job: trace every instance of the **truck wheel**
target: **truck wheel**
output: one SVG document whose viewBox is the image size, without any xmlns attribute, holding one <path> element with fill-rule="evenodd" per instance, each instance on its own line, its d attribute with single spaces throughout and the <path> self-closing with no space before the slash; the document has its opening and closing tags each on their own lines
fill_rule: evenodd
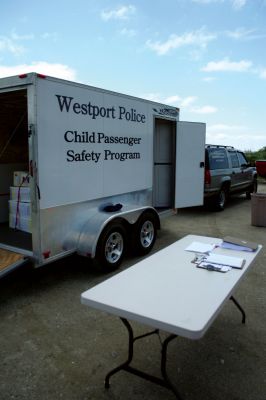
<svg viewBox="0 0 266 400">
<path fill-rule="evenodd" d="M 250 200 L 251 198 L 251 193 L 257 193 L 257 186 L 258 186 L 257 182 L 257 178 L 255 178 L 251 187 L 246 193 L 246 198 Z"/>
<path fill-rule="evenodd" d="M 227 199 L 228 194 L 226 188 L 221 188 L 220 192 L 219 193 L 215 199 L 214 206 L 216 211 L 222 211 L 224 210 Z"/>
<path fill-rule="evenodd" d="M 153 247 L 156 240 L 157 234 L 157 222 L 154 214 L 150 212 L 147 212 L 140 216 L 140 217 L 133 232 L 133 244 L 134 242 L 133 250 L 135 254 L 140 255 L 145 255 L 149 253 Z"/>
<path fill-rule="evenodd" d="M 119 223 L 108 226 L 103 232 L 100 237 L 97 245 L 96 256 L 96 261 L 100 268 L 106 272 L 114 270 L 118 268 L 122 261 L 124 257 L 126 249 L 126 232 L 123 226 Z"/>
</svg>

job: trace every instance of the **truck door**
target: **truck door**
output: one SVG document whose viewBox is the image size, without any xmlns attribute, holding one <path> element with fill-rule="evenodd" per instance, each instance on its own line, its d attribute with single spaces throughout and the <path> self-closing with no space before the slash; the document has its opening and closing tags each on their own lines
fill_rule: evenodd
<svg viewBox="0 0 266 400">
<path fill-rule="evenodd" d="M 14 269 L 25 263 L 27 260 L 24 255 L 10 251 L 2 249 L 0 249 L 0 278 Z"/>
<path fill-rule="evenodd" d="M 178 208 L 202 205 L 204 198 L 204 170 L 205 148 L 205 139 L 206 125 L 202 123 L 186 122 L 177 122 L 176 147 L 176 163 L 175 186 L 175 207 Z"/>
<path fill-rule="evenodd" d="M 237 152 L 234 150 L 229 150 L 229 155 L 231 163 L 232 170 L 231 173 L 231 189 L 229 190 L 233 191 L 231 192 L 239 190 L 243 184 L 243 171 L 240 166 L 239 160 L 237 156 Z"/>
</svg>

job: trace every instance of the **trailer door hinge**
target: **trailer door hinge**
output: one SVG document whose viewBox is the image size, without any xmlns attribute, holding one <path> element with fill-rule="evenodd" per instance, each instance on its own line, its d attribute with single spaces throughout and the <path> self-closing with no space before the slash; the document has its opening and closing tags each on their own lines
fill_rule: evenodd
<svg viewBox="0 0 266 400">
<path fill-rule="evenodd" d="M 33 125 L 30 125 L 28 132 L 28 137 L 30 138 L 33 134 L 34 132 Z"/>
</svg>

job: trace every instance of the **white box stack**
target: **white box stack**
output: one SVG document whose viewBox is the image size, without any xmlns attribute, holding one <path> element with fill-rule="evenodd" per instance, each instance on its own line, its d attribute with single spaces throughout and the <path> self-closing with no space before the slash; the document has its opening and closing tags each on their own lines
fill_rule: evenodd
<svg viewBox="0 0 266 400">
<path fill-rule="evenodd" d="M 14 228 L 20 230 L 31 233 L 32 232 L 31 225 L 31 200 L 30 189 L 29 184 L 28 173 L 23 171 L 15 171 L 13 178 L 13 185 L 10 189 L 9 214 L 9 224 L 10 228 Z"/>
<path fill-rule="evenodd" d="M 9 213 L 17 215 L 15 214 L 18 212 L 20 217 L 27 218 L 31 218 L 31 203 L 29 202 L 18 202 L 14 200 L 9 200 Z"/>
<path fill-rule="evenodd" d="M 18 186 L 16 187 L 23 186 L 29 186 L 29 173 L 25 171 L 15 171 L 13 175 L 13 186 Z"/>
<path fill-rule="evenodd" d="M 31 225 L 31 218 L 24 218 L 20 216 L 17 217 L 16 214 L 9 214 L 9 226 L 10 228 L 14 228 L 22 231 L 31 233 L 32 232 Z"/>
<path fill-rule="evenodd" d="M 22 202 L 29 202 L 31 201 L 30 196 L 30 188 L 28 187 L 16 187 L 12 186 L 14 187 L 10 187 L 10 200 L 12 200 Z"/>
<path fill-rule="evenodd" d="M 8 202 L 10 194 L 10 186 L 13 186 L 14 178 L 14 171 L 24 171 L 27 166 L 27 165 L 19 163 L 12 163 L 8 164 L 0 164 L 0 223 L 4 223 L 8 222 L 9 216 Z"/>
</svg>

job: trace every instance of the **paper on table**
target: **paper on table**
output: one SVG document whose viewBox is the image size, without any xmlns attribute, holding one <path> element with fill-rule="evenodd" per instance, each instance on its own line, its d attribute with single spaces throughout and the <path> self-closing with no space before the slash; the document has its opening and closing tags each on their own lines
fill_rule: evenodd
<svg viewBox="0 0 266 400">
<path fill-rule="evenodd" d="M 231 267 L 223 265 L 217 264 L 211 264 L 203 261 L 199 263 L 198 262 L 197 267 L 209 270 L 210 271 L 224 272 L 223 273 L 230 271 L 231 269 Z"/>
<path fill-rule="evenodd" d="M 251 250 L 253 249 L 247 247 L 234 244 L 227 242 L 222 242 L 220 246 L 222 248 L 230 249 L 232 250 L 245 251 L 252 252 L 255 250 Z"/>
<path fill-rule="evenodd" d="M 204 261 L 211 263 L 223 265 L 230 266 L 234 268 L 238 268 L 240 269 L 244 266 L 245 262 L 245 259 L 239 257 L 227 256 L 219 254 L 213 254 L 206 256 L 206 257 Z"/>
<path fill-rule="evenodd" d="M 216 246 L 215 244 L 211 244 L 194 241 L 184 250 L 189 251 L 197 253 L 208 253 L 212 251 Z"/>
<path fill-rule="evenodd" d="M 258 249 L 258 245 L 257 243 L 241 239 L 229 236 L 225 236 L 223 239 L 223 242 L 226 243 L 236 245 L 245 248 L 245 250 L 249 249 L 253 251 L 255 251 Z"/>
</svg>

